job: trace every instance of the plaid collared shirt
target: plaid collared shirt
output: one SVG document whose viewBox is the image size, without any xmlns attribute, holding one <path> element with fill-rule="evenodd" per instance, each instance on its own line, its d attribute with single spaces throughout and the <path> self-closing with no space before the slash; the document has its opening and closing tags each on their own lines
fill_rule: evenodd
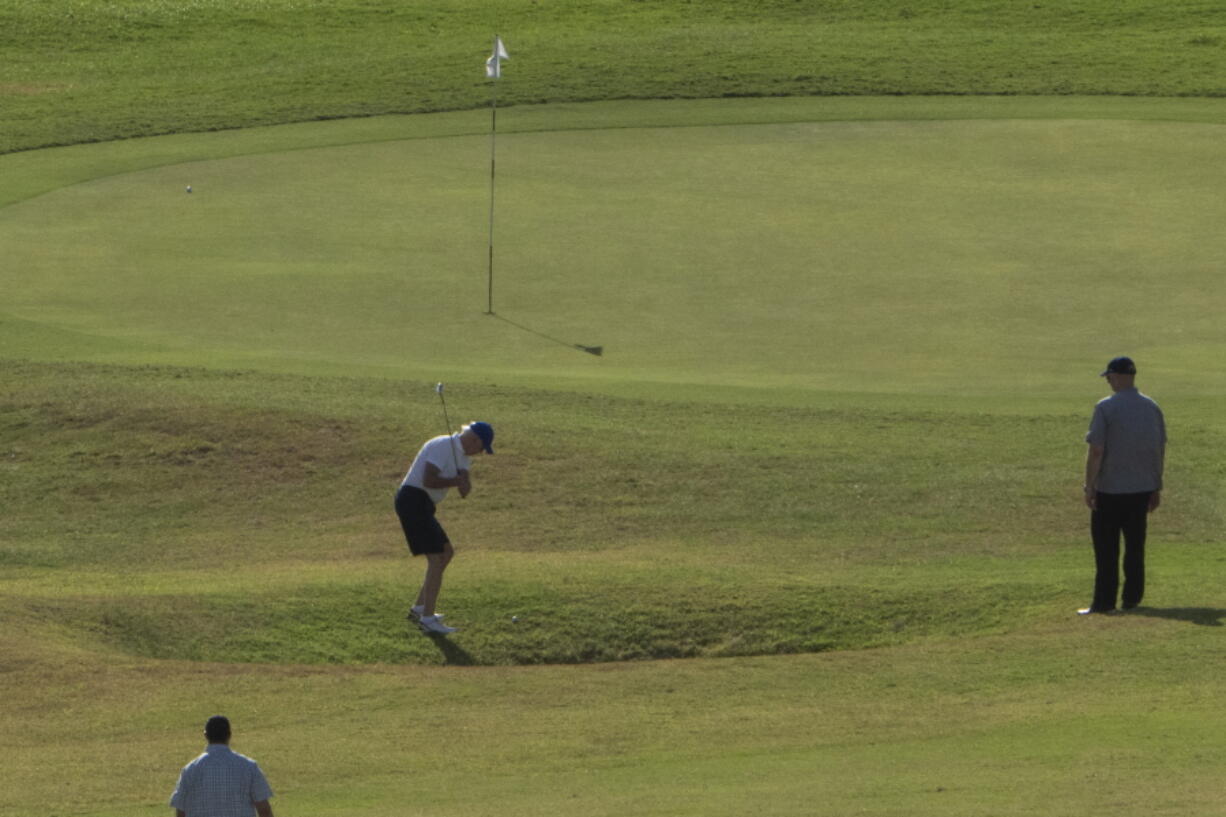
<svg viewBox="0 0 1226 817">
<path fill-rule="evenodd" d="M 254 803 L 270 799 L 272 792 L 260 768 L 254 760 L 234 752 L 225 744 L 210 744 L 204 753 L 185 766 L 169 803 L 171 807 L 182 811 L 189 817 L 252 817 L 255 813 Z"/>
</svg>

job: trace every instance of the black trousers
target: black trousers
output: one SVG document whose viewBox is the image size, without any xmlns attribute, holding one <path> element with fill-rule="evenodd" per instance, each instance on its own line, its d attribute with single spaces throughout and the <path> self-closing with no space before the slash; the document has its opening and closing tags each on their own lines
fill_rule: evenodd
<svg viewBox="0 0 1226 817">
<path fill-rule="evenodd" d="M 1091 513 L 1091 530 L 1096 566 L 1095 587 L 1091 609 L 1098 612 L 1114 610 L 1119 589 L 1120 539 L 1122 534 L 1124 542 L 1123 570 L 1124 584 L 1121 601 L 1125 608 L 1134 607 L 1140 604 L 1144 593 L 1145 573 L 1144 557 L 1150 492 L 1127 494 L 1111 494 L 1099 492 L 1097 496 L 1097 509 Z"/>
</svg>

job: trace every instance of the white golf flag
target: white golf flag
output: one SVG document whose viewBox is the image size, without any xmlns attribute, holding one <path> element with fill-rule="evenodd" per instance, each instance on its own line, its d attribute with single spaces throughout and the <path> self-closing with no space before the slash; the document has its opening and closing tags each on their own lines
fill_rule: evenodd
<svg viewBox="0 0 1226 817">
<path fill-rule="evenodd" d="M 510 58 L 500 37 L 496 37 L 494 52 L 486 61 L 486 76 L 489 78 L 499 78 L 501 75 L 501 61 Z"/>
</svg>

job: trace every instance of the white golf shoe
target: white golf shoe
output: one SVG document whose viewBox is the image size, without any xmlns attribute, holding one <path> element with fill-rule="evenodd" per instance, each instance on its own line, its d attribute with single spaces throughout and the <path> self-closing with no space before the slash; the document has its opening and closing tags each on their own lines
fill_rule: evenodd
<svg viewBox="0 0 1226 817">
<path fill-rule="evenodd" d="M 430 616 L 422 616 L 419 621 L 419 626 L 424 633 L 429 634 L 449 634 L 455 632 L 458 628 L 451 627 L 442 623 L 440 615 L 434 615 Z"/>
<path fill-rule="evenodd" d="M 424 615 L 424 606 L 420 605 L 411 606 L 409 613 L 405 617 L 419 624 Z M 440 613 L 436 613 L 434 617 L 441 619 L 445 617 L 445 614 Z"/>
</svg>

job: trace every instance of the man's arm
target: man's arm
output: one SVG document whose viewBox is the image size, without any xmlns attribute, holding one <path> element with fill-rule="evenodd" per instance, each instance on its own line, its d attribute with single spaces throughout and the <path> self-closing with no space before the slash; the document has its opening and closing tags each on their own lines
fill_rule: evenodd
<svg viewBox="0 0 1226 817">
<path fill-rule="evenodd" d="M 1149 499 L 1148 507 L 1148 511 L 1151 512 L 1157 509 L 1161 503 L 1162 481 L 1162 475 L 1164 470 L 1165 458 L 1165 442 L 1159 454 L 1159 489 L 1152 492 Z"/>
<path fill-rule="evenodd" d="M 457 487 L 462 497 L 466 497 L 471 489 L 468 470 L 460 470 L 455 478 L 446 478 L 441 476 L 440 469 L 432 463 L 427 462 L 426 467 L 426 472 L 422 480 L 424 487 L 434 489 Z"/>
<path fill-rule="evenodd" d="M 1096 509 L 1097 480 L 1100 472 L 1105 451 L 1103 446 L 1091 444 L 1088 447 L 1085 472 L 1084 497 L 1086 505 L 1092 510 Z"/>
<path fill-rule="evenodd" d="M 190 763 L 189 766 L 184 768 L 181 772 L 175 789 L 168 804 L 171 808 L 175 809 L 175 813 L 176 817 L 186 817 L 185 811 L 178 806 L 186 804 L 186 797 L 185 793 L 190 786 L 191 780 L 189 775 Z"/>
<path fill-rule="evenodd" d="M 1157 415 L 1162 431 L 1162 446 L 1157 454 L 1157 491 L 1150 494 L 1150 512 L 1154 512 L 1162 502 L 1162 486 L 1166 484 L 1162 482 L 1162 476 L 1166 469 L 1166 422 L 1162 417 L 1162 413 L 1160 410 Z"/>
<path fill-rule="evenodd" d="M 273 812 L 268 800 L 263 800 L 253 804 L 259 817 L 273 817 Z"/>
</svg>

